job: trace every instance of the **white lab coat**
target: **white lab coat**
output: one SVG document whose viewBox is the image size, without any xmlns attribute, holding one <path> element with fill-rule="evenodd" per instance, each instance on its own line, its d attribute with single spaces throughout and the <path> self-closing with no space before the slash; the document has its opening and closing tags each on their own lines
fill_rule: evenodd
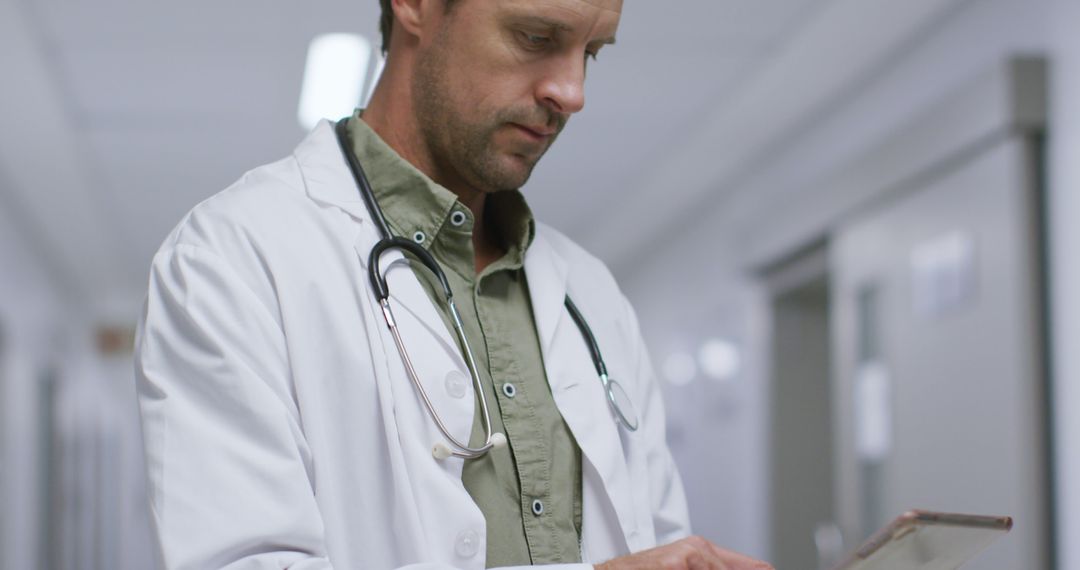
<svg viewBox="0 0 1080 570">
<path fill-rule="evenodd" d="M 328 122 L 323 121 L 287 159 L 251 171 L 231 187 L 196 206 L 167 238 L 153 261 L 146 304 L 137 335 L 136 371 L 153 517 L 164 568 L 419 569 L 483 569 L 486 549 L 484 518 L 461 483 L 462 459 L 435 460 L 431 446 L 442 439 L 409 380 L 368 283 L 368 253 L 378 238 Z M 539 224 L 524 263 L 548 379 L 557 405 L 583 451 L 583 560 L 597 562 L 675 540 L 689 534 L 683 488 L 664 440 L 665 421 L 659 391 L 631 308 L 604 266 L 555 230 Z M 457 345 L 409 267 L 387 260 L 393 307 L 409 351 L 436 409 L 458 439 L 468 440 L 475 410 L 471 384 Z M 568 291 L 591 325 L 611 373 L 626 386 L 641 417 L 641 430 L 628 434 L 614 423 L 583 337 L 562 304 Z"/>
</svg>

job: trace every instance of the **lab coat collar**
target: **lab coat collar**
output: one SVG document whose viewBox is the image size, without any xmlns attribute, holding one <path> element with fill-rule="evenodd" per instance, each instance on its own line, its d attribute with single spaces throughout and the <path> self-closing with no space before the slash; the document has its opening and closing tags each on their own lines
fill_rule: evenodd
<svg viewBox="0 0 1080 570">
<path fill-rule="evenodd" d="M 369 216 L 364 202 L 338 142 L 334 129 L 334 123 L 322 119 L 294 151 L 294 156 L 303 174 L 306 192 L 313 200 L 326 205 L 336 206 L 358 220 L 368 220 Z"/>
</svg>

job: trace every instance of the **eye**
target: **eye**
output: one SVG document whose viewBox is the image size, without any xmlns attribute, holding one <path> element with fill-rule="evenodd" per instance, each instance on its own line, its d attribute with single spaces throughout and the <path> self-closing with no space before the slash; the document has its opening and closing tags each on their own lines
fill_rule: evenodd
<svg viewBox="0 0 1080 570">
<path fill-rule="evenodd" d="M 528 48 L 536 50 L 544 48 L 551 43 L 552 39 L 548 36 L 526 32 L 519 32 L 522 41 Z"/>
</svg>

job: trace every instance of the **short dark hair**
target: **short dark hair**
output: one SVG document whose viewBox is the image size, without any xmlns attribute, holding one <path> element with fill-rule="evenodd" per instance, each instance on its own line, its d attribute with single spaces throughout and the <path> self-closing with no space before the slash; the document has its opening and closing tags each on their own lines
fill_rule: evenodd
<svg viewBox="0 0 1080 570">
<path fill-rule="evenodd" d="M 379 0 L 381 9 L 380 30 L 382 38 L 382 52 L 385 54 L 388 50 L 390 45 L 390 41 L 394 18 L 393 12 L 391 4 L 391 0 Z M 445 6 L 447 10 L 456 0 L 445 0 Z"/>
<path fill-rule="evenodd" d="M 382 38 L 382 51 L 385 55 L 388 49 L 394 16 L 391 5 L 391 0 L 380 0 L 381 13 L 380 26 L 380 30 Z"/>
</svg>

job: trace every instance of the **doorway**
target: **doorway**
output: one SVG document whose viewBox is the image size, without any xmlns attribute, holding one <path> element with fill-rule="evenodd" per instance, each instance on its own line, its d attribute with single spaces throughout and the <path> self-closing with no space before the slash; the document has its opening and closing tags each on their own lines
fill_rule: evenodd
<svg viewBox="0 0 1080 570">
<path fill-rule="evenodd" d="M 769 296 L 772 330 L 769 361 L 771 370 L 770 411 L 770 535 L 775 566 L 779 568 L 807 568 L 807 561 L 816 560 L 818 566 L 830 564 L 835 553 L 819 552 L 822 533 L 827 533 L 833 519 L 833 454 L 830 323 L 830 295 L 826 244 L 819 244 L 768 270 L 764 276 Z"/>
</svg>

